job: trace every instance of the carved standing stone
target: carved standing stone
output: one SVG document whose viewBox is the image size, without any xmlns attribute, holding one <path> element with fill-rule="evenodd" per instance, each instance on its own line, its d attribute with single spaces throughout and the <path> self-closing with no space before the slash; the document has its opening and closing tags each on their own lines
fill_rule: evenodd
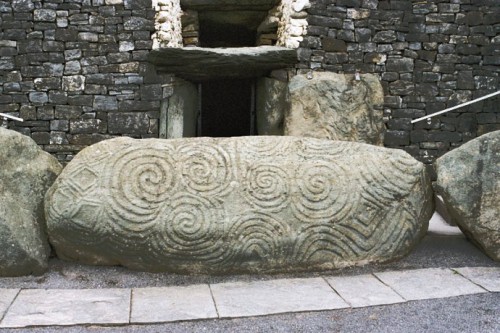
<svg viewBox="0 0 500 333">
<path fill-rule="evenodd" d="M 32 139 L 17 132 L 0 128 L 0 250 L 0 276 L 14 276 L 27 275 L 32 273 L 39 274 L 46 270 L 48 257 L 50 250 L 46 234 L 43 207 L 44 195 L 59 173 L 62 168 L 55 158 L 40 149 Z"/>
<path fill-rule="evenodd" d="M 383 90 L 378 78 L 372 74 L 366 74 L 360 75 L 360 80 L 356 80 L 354 75 L 348 75 L 325 72 L 313 73 L 311 80 L 305 75 L 297 75 L 289 82 L 290 107 L 285 119 L 285 135 L 296 136 L 303 136 L 336 140 L 362 142 L 377 145 L 383 145 L 384 128 L 382 107 L 384 100 Z"/>
<path fill-rule="evenodd" d="M 429 179 L 422 164 L 403 152 L 363 144 L 306 138 L 256 136 L 258 137 L 174 139 L 168 140 L 118 138 L 101 142 L 84 150 L 67 166 L 45 198 L 50 239 L 59 257 L 89 264 L 122 265 L 139 270 L 201 273 L 291 271 L 334 268 L 371 262 L 393 260 L 407 254 L 425 233 L 433 208 L 433 199 Z"/>
<path fill-rule="evenodd" d="M 437 177 L 436 190 L 443 198 L 447 209 L 453 219 L 465 234 L 483 249 L 486 254 L 495 260 L 500 261 L 500 130 L 479 137 L 444 155 L 436 160 Z"/>
</svg>

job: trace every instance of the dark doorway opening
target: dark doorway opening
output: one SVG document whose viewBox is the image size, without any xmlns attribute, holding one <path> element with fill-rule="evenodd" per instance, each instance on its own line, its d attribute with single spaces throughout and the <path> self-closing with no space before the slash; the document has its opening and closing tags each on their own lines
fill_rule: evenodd
<svg viewBox="0 0 500 333">
<path fill-rule="evenodd" d="M 254 99 L 254 89 L 255 85 L 253 79 L 245 79 L 227 80 L 212 80 L 201 83 L 201 125 L 200 136 L 221 137 L 241 136 L 254 135 L 255 130 L 254 121 L 254 110 L 255 106 Z"/>
<path fill-rule="evenodd" d="M 201 47 L 235 47 L 256 46 L 257 40 L 257 29 L 259 25 L 266 17 L 268 11 L 205 11 L 199 13 L 199 28 L 200 37 L 199 42 Z"/>
</svg>

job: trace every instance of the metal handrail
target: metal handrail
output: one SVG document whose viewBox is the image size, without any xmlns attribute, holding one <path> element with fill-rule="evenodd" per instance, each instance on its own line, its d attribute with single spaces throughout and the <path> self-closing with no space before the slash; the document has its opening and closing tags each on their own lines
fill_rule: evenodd
<svg viewBox="0 0 500 333">
<path fill-rule="evenodd" d="M 4 118 L 4 120 L 10 119 L 13 120 L 23 122 L 24 120 L 24 119 L 17 117 L 9 115 L 4 113 L 0 113 L 0 117 Z"/>
<path fill-rule="evenodd" d="M 489 94 L 473 100 L 463 103 L 453 107 L 448 108 L 444 110 L 419 118 L 416 119 L 411 121 L 412 124 L 423 120 L 429 120 L 433 117 L 444 113 L 449 112 L 462 107 L 478 102 L 483 100 L 500 94 L 500 91 L 497 91 L 497 92 Z"/>
</svg>

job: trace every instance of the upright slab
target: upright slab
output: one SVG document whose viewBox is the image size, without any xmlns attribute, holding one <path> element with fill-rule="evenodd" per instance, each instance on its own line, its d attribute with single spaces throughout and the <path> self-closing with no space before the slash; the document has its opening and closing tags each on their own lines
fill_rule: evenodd
<svg viewBox="0 0 500 333">
<path fill-rule="evenodd" d="M 436 191 L 442 195 L 445 204 L 453 219 L 464 233 L 468 237 L 476 244 L 489 256 L 496 261 L 500 261 L 500 131 L 495 131 L 481 136 L 442 156 L 435 162 L 437 174 Z"/>
<path fill-rule="evenodd" d="M 396 259 L 408 253 L 424 234 L 433 209 L 432 191 L 423 165 L 404 152 L 357 143 L 290 137 L 242 137 L 159 140 L 139 140 L 120 138 L 101 142 L 82 151 L 64 170 L 45 198 L 50 241 L 60 257 L 90 264 L 121 265 L 141 270 L 198 273 L 289 271 L 324 269 Z"/>
</svg>

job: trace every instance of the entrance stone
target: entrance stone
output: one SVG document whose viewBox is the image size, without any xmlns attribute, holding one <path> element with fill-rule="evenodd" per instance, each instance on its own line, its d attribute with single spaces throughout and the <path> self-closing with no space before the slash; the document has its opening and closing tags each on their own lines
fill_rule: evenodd
<svg viewBox="0 0 500 333">
<path fill-rule="evenodd" d="M 500 130 L 479 137 L 444 155 L 436 160 L 437 177 L 436 190 L 443 198 L 448 211 L 453 219 L 464 233 L 468 237 L 483 249 L 486 254 L 495 260 L 500 261 L 500 153 Z"/>
<path fill-rule="evenodd" d="M 337 140 L 363 142 L 378 145 L 383 145 L 384 124 L 382 107 L 384 94 L 379 80 L 374 74 L 366 74 L 360 75 L 360 80 L 356 80 L 354 75 L 347 75 L 324 72 L 317 72 L 309 80 L 306 75 L 296 75 L 289 84 L 290 102 L 290 108 L 285 118 L 285 135 L 312 137 Z"/>
<path fill-rule="evenodd" d="M 16 276 L 42 273 L 47 267 L 47 262 L 50 251 L 46 236 L 43 203 L 45 193 L 60 172 L 62 168 L 55 158 L 41 150 L 33 140 L 28 137 L 16 132 L 0 128 L 0 249 L 0 276 Z"/>
<path fill-rule="evenodd" d="M 192 273 L 265 272 L 328 269 L 397 259 L 407 254 L 425 233 L 433 210 L 433 196 L 428 176 L 423 165 L 404 152 L 364 144 L 307 138 L 268 136 L 251 137 L 174 139 L 168 140 L 119 138 L 101 142 L 85 149 L 70 162 L 46 196 L 46 206 L 50 239 L 59 257 L 88 264 L 121 265 L 140 270 Z"/>
</svg>

